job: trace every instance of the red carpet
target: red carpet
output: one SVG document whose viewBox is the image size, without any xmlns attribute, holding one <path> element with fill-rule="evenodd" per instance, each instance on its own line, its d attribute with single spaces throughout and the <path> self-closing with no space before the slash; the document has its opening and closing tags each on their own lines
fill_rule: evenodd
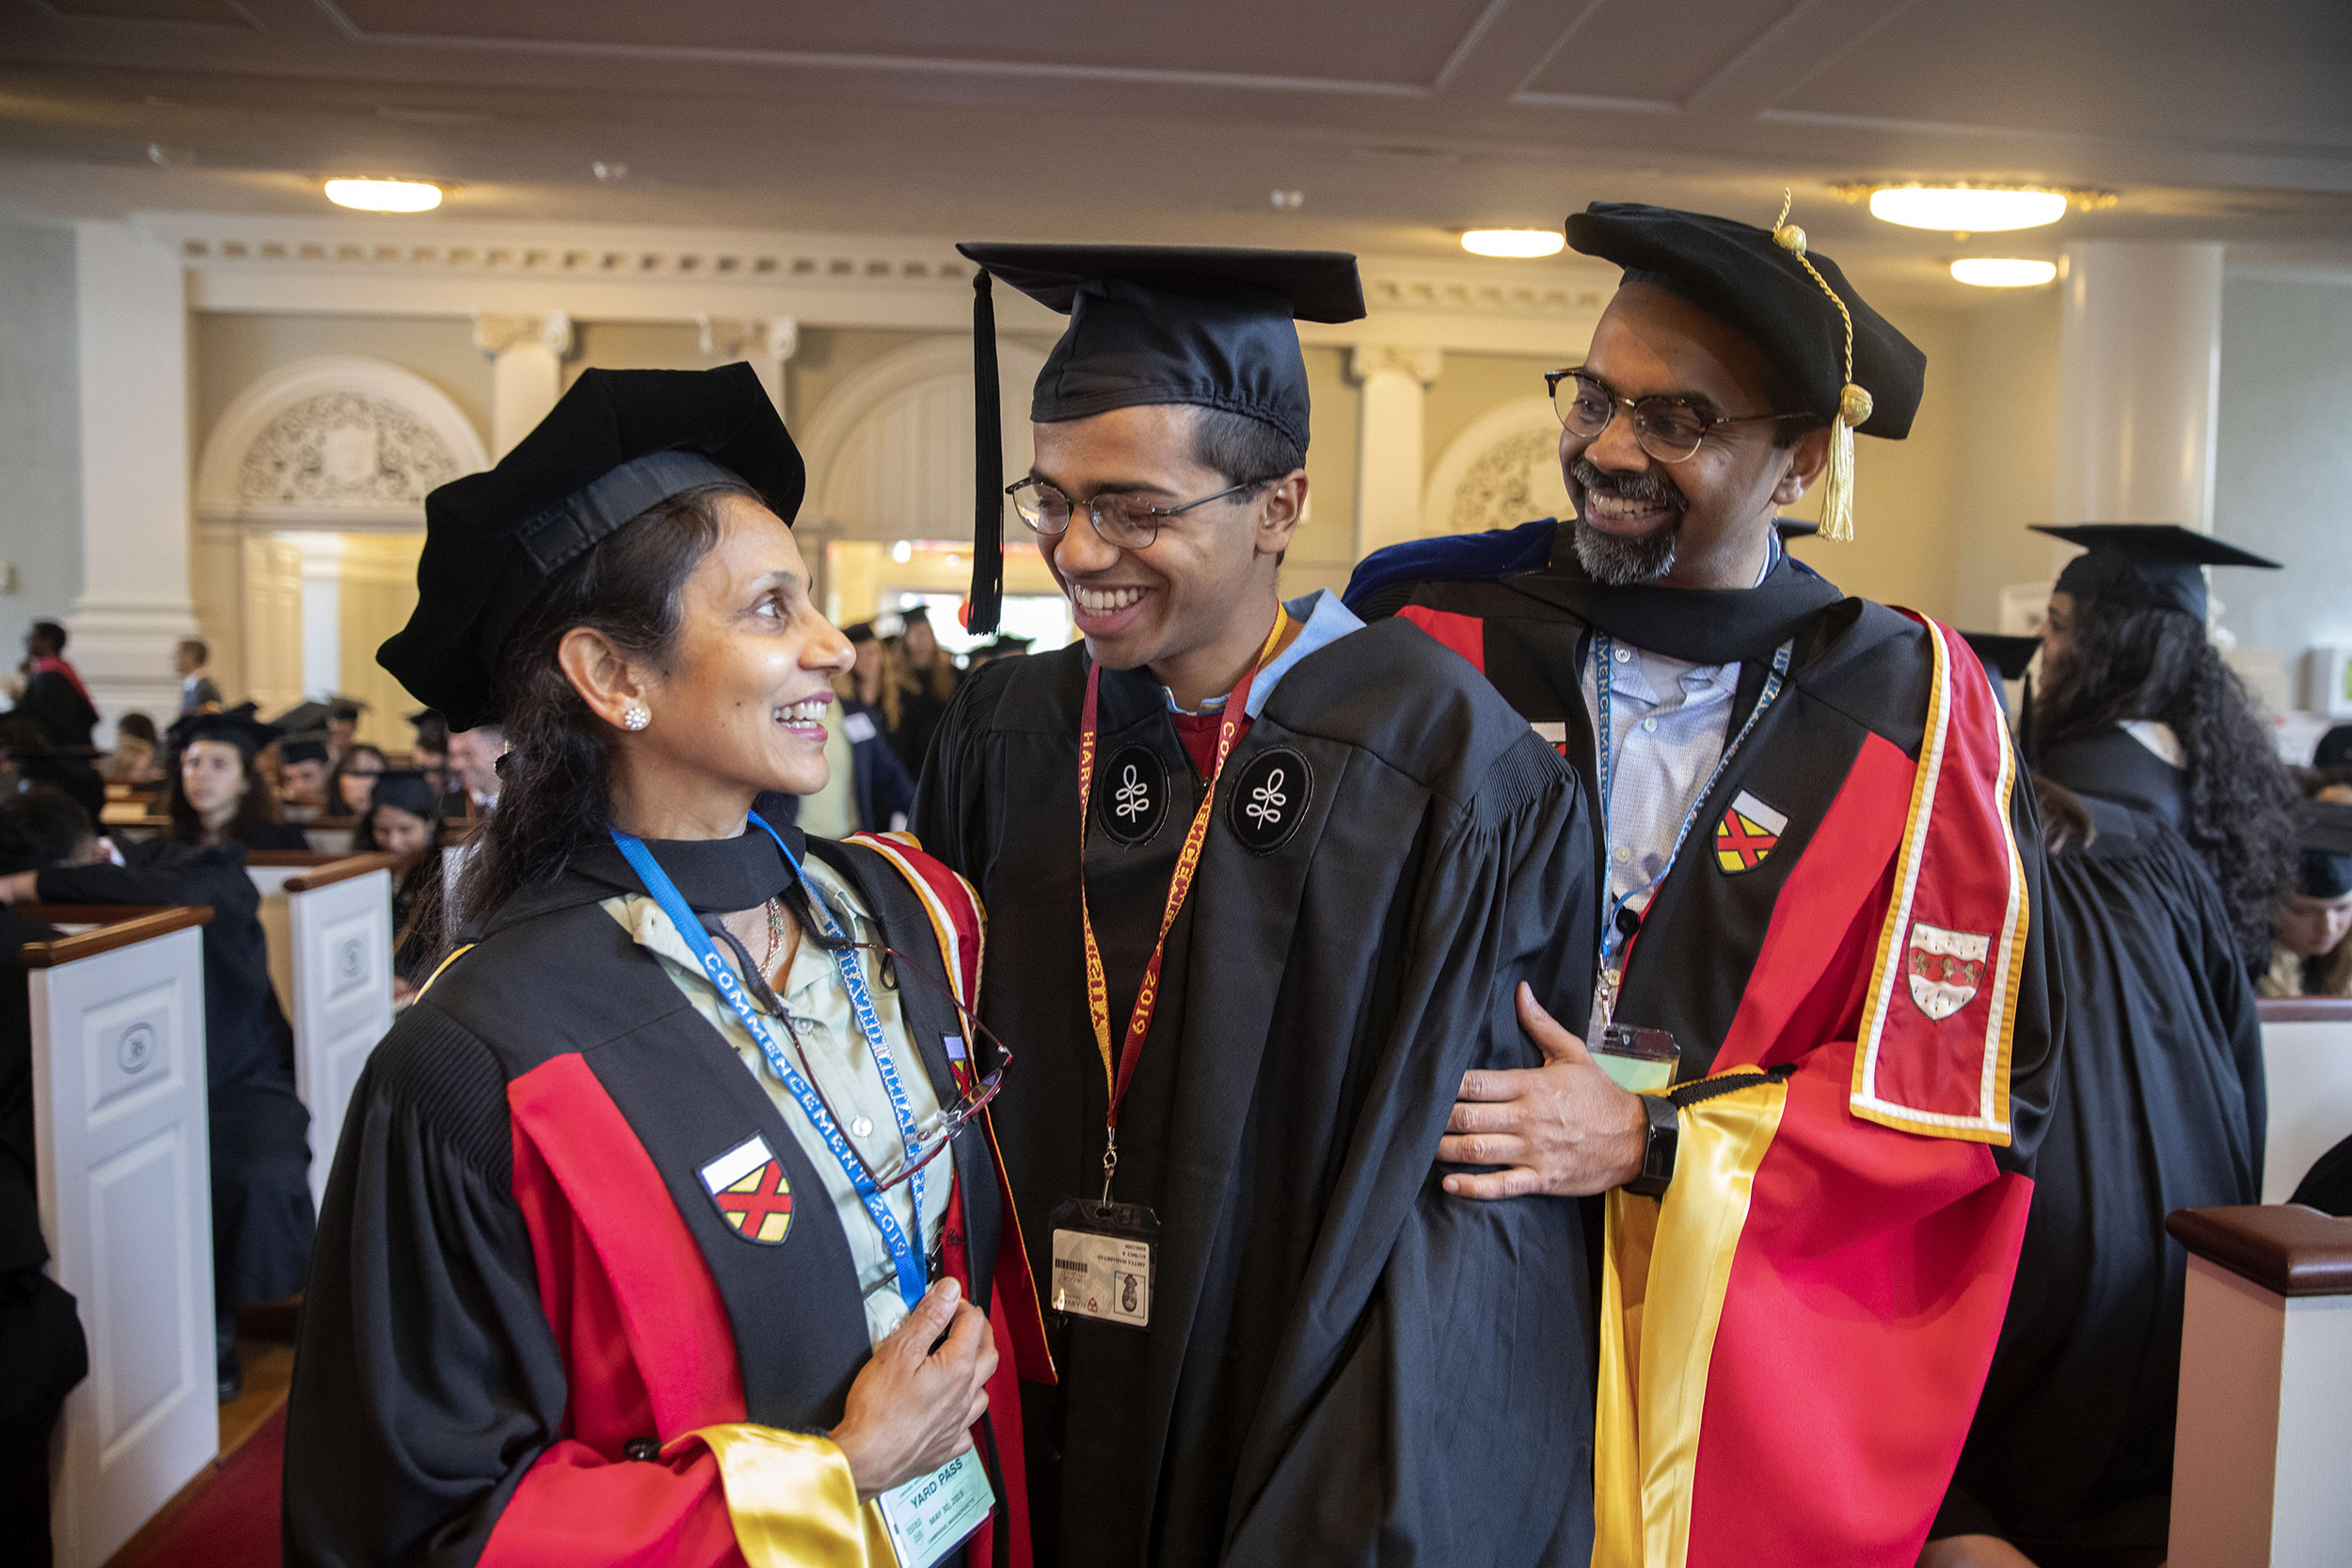
<svg viewBox="0 0 2352 1568">
<path fill-rule="evenodd" d="M 280 1501 L 286 1416 L 282 1404 L 213 1475 L 177 1513 L 162 1522 L 147 1541 L 118 1558 L 110 1568 L 280 1568 Z"/>
</svg>

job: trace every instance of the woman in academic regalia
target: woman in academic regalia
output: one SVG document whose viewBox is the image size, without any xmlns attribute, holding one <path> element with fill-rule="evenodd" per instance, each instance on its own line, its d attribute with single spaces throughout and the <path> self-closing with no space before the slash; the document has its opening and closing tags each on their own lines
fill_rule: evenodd
<svg viewBox="0 0 2352 1568">
<path fill-rule="evenodd" d="M 802 462 L 753 372 L 738 364 L 707 372 L 590 371 L 501 465 L 430 496 L 417 611 L 378 657 L 413 694 L 466 727 L 501 721 L 513 749 L 453 903 L 467 914 L 449 957 L 378 1048 L 355 1092 L 326 1192 L 289 1413 L 284 1531 L 288 1563 L 890 1563 L 1027 1562 L 1014 1364 L 1043 1370 L 1035 1311 L 983 1116 L 1005 1059 L 961 1009 L 977 979 L 978 911 L 963 884 L 901 844 L 809 840 L 751 814 L 757 795 L 820 785 L 832 676 L 850 664 L 849 645 L 818 612 L 788 526 L 803 493 Z"/>
<path fill-rule="evenodd" d="M 169 727 L 165 738 L 170 757 L 166 809 L 171 822 L 168 837 L 186 846 L 212 846 L 233 842 L 249 849 L 301 852 L 310 847 L 299 826 L 279 820 L 271 793 L 256 764 L 259 752 L 283 735 L 277 726 L 257 721 L 249 702 L 230 710 L 186 715 Z"/>
<path fill-rule="evenodd" d="M 2206 565 L 2275 568 L 2277 563 L 2194 531 L 2168 525 L 2112 524 L 2039 529 L 2088 548 L 2066 566 L 2055 586 L 2042 633 L 2044 679 L 2037 694 L 2031 742 L 2035 771 L 2078 795 L 2153 815 L 2189 842 L 2221 892 L 2249 976 L 2270 966 L 2274 911 L 2293 882 L 2296 862 L 2292 812 L 2297 791 L 2248 693 L 2207 637 Z"/>
</svg>

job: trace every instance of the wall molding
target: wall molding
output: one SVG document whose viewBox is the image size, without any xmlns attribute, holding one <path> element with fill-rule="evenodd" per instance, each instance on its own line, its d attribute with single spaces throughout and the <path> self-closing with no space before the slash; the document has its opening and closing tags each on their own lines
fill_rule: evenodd
<svg viewBox="0 0 2352 1568">
<path fill-rule="evenodd" d="M 296 218 L 262 214 L 146 213 L 130 221 L 186 271 L 192 309 L 248 312 L 461 316 L 566 312 L 576 320 L 675 321 L 792 318 L 803 325 L 968 330 L 973 268 L 945 237 L 370 218 Z M 1584 261 L 1525 262 L 1370 255 L 1360 259 L 1369 319 L 1345 325 L 1301 324 L 1301 341 L 1321 344 L 1401 343 L 1457 351 L 1549 354 L 1581 348 L 1615 285 L 1616 269 Z M 1006 288 L 994 293 L 1002 330 L 1058 333 L 1062 318 Z"/>
<path fill-rule="evenodd" d="M 1512 527 L 1557 512 L 1557 478 L 1539 484 L 1532 477 L 1535 466 L 1549 462 L 1555 476 L 1560 420 L 1549 398 L 1524 398 L 1501 404 L 1470 423 L 1450 442 L 1430 469 L 1422 507 L 1422 533 L 1429 537 Z"/>
<path fill-rule="evenodd" d="M 412 531 L 423 525 L 423 495 L 438 483 L 488 467 L 486 451 L 473 424 L 448 395 L 418 373 L 387 361 L 358 356 L 325 356 L 297 360 L 264 374 L 237 394 L 208 435 L 199 459 L 193 500 L 197 517 L 204 523 L 270 530 Z"/>
</svg>

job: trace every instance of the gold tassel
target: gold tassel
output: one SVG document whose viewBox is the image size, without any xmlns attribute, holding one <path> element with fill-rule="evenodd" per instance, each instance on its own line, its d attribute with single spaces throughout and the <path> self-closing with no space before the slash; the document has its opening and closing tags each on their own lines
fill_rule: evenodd
<svg viewBox="0 0 2352 1568">
<path fill-rule="evenodd" d="M 1844 324 L 1844 367 L 1846 382 L 1842 385 L 1838 409 L 1831 424 L 1831 449 L 1824 492 L 1820 537 L 1836 542 L 1851 541 L 1855 468 L 1854 432 L 1872 413 L 1872 399 L 1867 389 L 1852 382 L 1852 321 L 1844 300 L 1832 289 L 1805 255 L 1807 241 L 1803 230 L 1788 221 L 1792 204 L 1791 192 L 1784 188 L 1784 205 L 1772 231 L 1774 243 L 1789 252 L 1836 307 Z"/>
</svg>

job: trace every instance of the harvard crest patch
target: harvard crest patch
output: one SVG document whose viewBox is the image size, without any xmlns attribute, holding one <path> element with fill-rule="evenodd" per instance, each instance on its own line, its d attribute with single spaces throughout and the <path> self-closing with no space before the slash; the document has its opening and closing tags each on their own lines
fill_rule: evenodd
<svg viewBox="0 0 2352 1568">
<path fill-rule="evenodd" d="M 1991 935 L 1950 930 L 1916 921 L 1912 927 L 1906 954 L 1906 970 L 1910 992 L 1916 1006 L 1931 1021 L 1940 1022 L 1963 1008 L 1978 993 L 1991 948 Z"/>
<path fill-rule="evenodd" d="M 1786 815 L 1766 804 L 1745 790 L 1740 792 L 1719 821 L 1714 833 L 1714 847 L 1720 869 L 1727 875 L 1752 870 L 1762 863 L 1777 845 L 1788 822 Z"/>
<path fill-rule="evenodd" d="M 762 1136 L 755 1134 L 699 1168 L 698 1175 L 725 1223 L 748 1241 L 771 1245 L 783 1243 L 790 1227 L 793 1199 L 784 1170 Z"/>
</svg>

